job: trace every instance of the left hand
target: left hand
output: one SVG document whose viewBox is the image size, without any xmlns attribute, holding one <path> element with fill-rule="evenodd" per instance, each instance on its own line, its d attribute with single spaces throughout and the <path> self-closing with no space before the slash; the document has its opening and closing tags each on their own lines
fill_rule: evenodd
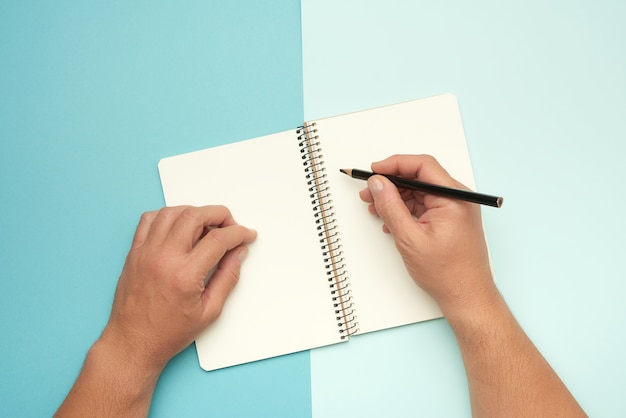
<svg viewBox="0 0 626 418">
<path fill-rule="evenodd" d="M 189 345 L 198 334 L 218 318 L 228 296 L 238 281 L 241 263 L 247 252 L 246 244 L 250 243 L 256 238 L 256 231 L 237 225 L 228 209 L 222 206 L 206 206 L 202 207 L 165 207 L 160 210 L 143 214 L 137 229 L 118 284 L 109 321 L 99 341 L 130 364 L 159 374 L 169 360 Z M 206 276 L 217 266 L 206 286 Z"/>
</svg>

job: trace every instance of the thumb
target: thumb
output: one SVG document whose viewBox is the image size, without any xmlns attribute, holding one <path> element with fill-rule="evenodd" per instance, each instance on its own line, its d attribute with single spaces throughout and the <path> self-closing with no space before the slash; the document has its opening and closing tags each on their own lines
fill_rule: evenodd
<svg viewBox="0 0 626 418">
<path fill-rule="evenodd" d="M 415 224 L 411 214 L 400 195 L 396 187 L 386 178 L 382 176 L 376 175 L 368 178 L 368 187 L 373 198 L 375 207 L 378 214 L 384 222 L 385 225 L 394 236 L 405 233 Z"/>
<path fill-rule="evenodd" d="M 246 246 L 242 245 L 227 252 L 220 261 L 215 271 L 209 280 L 203 293 L 203 297 L 205 301 L 204 317 L 208 326 L 219 317 L 227 299 L 239 280 L 241 264 L 247 255 L 248 251 Z"/>
</svg>

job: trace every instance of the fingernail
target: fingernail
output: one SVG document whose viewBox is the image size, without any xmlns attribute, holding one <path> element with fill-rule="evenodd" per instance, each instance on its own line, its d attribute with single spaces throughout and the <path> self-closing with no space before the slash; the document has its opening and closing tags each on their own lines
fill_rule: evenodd
<svg viewBox="0 0 626 418">
<path fill-rule="evenodd" d="M 383 184 L 378 178 L 374 177 L 373 177 L 368 180 L 368 187 L 370 191 L 374 197 L 378 195 L 383 189 Z"/>
<path fill-rule="evenodd" d="M 248 254 L 248 249 L 244 247 L 245 248 L 241 250 L 238 255 L 238 258 L 240 262 L 243 262 L 246 258 Z"/>
</svg>

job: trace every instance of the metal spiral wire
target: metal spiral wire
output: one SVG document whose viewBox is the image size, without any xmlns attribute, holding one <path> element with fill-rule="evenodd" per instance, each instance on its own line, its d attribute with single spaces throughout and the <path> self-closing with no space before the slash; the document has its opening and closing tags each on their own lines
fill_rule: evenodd
<svg viewBox="0 0 626 418">
<path fill-rule="evenodd" d="M 314 215 L 315 222 L 329 285 L 330 292 L 338 324 L 341 339 L 345 339 L 358 331 L 358 324 L 344 258 L 340 237 L 329 186 L 318 132 L 315 122 L 299 127 L 296 132 L 305 174 Z"/>
</svg>

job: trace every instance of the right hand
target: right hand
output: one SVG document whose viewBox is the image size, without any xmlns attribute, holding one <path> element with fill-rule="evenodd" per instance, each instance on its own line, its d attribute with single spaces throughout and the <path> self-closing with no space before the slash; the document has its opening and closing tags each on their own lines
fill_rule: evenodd
<svg viewBox="0 0 626 418">
<path fill-rule="evenodd" d="M 372 176 L 368 181 L 368 189 L 361 191 L 360 198 L 369 204 L 369 211 L 384 220 L 383 231 L 392 235 L 398 250 L 409 273 L 417 285 L 430 294 L 436 300 L 445 316 L 466 313 L 468 309 L 479 308 L 494 301 L 498 293 L 492 278 L 479 205 L 411 190 L 399 190 L 384 176 Z M 464 185 L 453 179 L 433 157 L 425 155 L 395 155 L 382 161 L 373 163 L 371 167 L 374 172 L 407 178 L 454 188 L 468 189 Z"/>
</svg>

